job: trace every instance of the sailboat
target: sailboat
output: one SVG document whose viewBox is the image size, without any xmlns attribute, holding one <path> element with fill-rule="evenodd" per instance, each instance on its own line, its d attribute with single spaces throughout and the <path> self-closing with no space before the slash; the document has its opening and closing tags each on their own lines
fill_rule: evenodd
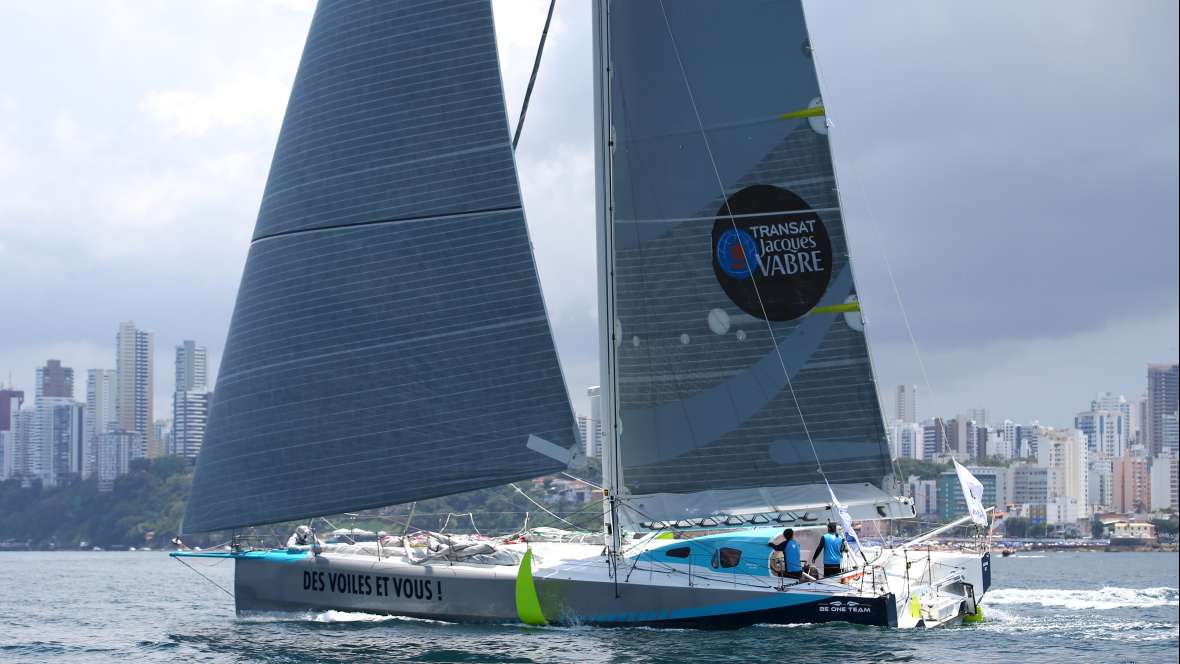
<svg viewBox="0 0 1180 664">
<path fill-rule="evenodd" d="M 987 545 L 933 552 L 928 540 L 967 518 L 906 542 L 860 543 L 852 524 L 914 518 L 913 502 L 898 495 L 853 275 L 811 44 L 799 0 L 737 3 L 597 0 L 594 5 L 597 237 L 605 508 L 600 542 L 470 542 L 431 532 L 373 542 L 301 545 L 173 554 L 233 558 L 238 612 L 343 610 L 463 622 L 713 627 L 835 621 L 899 627 L 936 626 L 974 615 L 991 579 Z M 319 1 L 283 123 L 241 282 L 184 522 L 185 533 L 236 529 L 402 504 L 564 472 L 580 463 L 578 434 L 543 301 L 517 180 L 489 0 Z M 769 543 L 790 527 L 809 552 L 832 521 L 852 548 L 841 570 L 820 578 L 783 576 Z"/>
</svg>

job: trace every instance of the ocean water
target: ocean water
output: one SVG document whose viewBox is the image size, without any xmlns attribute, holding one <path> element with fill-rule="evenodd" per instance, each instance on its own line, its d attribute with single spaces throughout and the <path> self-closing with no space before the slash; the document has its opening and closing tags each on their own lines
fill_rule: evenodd
<svg viewBox="0 0 1180 664">
<path fill-rule="evenodd" d="M 109 661 L 190 662 L 664 662 L 679 664 L 694 662 L 1049 662 L 1082 661 L 1177 662 L 1180 637 L 1178 555 L 1162 553 L 1048 553 L 993 559 L 993 587 L 984 600 L 985 620 L 981 625 L 922 631 L 903 631 L 841 624 L 751 627 L 734 631 L 661 630 L 648 628 L 532 628 L 516 626 L 472 626 L 334 612 L 262 618 L 236 618 L 230 597 L 200 576 L 159 552 L 109 553 L 0 553 L 0 662 L 105 662 Z M 196 564 L 197 570 L 225 588 L 232 588 L 231 562 Z"/>
</svg>

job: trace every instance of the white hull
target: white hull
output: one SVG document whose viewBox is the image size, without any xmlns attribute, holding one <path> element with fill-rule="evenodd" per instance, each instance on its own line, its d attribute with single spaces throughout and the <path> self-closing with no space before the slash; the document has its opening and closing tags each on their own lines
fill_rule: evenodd
<svg viewBox="0 0 1180 664">
<path fill-rule="evenodd" d="M 801 583 L 734 567 L 734 571 L 653 564 L 650 557 L 633 553 L 620 561 L 616 579 L 600 545 L 539 543 L 530 545 L 536 560 L 530 577 L 544 622 L 555 624 L 641 625 L 688 627 L 732 627 L 758 623 L 794 623 L 840 621 L 905 628 L 929 627 L 956 621 L 966 612 L 972 613 L 990 581 L 986 553 L 906 551 L 900 549 L 866 550 L 871 564 L 834 578 Z M 235 593 L 238 612 L 344 610 L 461 622 L 532 622 L 518 592 L 520 566 L 440 562 L 416 563 L 397 557 L 275 550 L 225 554 L 236 559 Z M 504 548 L 524 550 L 524 545 L 500 545 Z M 657 543 L 664 548 L 679 541 L 664 541 Z"/>
</svg>

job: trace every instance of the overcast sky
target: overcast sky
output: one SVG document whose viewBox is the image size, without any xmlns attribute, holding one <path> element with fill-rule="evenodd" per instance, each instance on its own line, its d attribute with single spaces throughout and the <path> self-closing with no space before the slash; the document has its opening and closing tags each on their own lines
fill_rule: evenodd
<svg viewBox="0 0 1180 664">
<path fill-rule="evenodd" d="M 1011 2 L 807 2 L 859 284 L 886 408 L 891 408 L 894 383 L 918 383 L 920 417 L 987 407 L 994 417 L 1067 426 L 1098 390 L 1137 396 L 1145 389 L 1145 362 L 1176 360 L 1178 329 L 1178 123 L 1176 2 Z M 216 368 L 270 159 L 314 4 L 308 0 L 48 1 L 34 3 L 0 2 L 0 265 L 0 380 L 32 392 L 34 368 L 51 356 L 76 369 L 76 396 L 83 399 L 85 368 L 114 368 L 114 335 L 120 319 L 156 332 L 156 414 L 171 411 L 173 347 L 186 337 L 208 346 Z M 585 387 L 598 383 L 589 1 L 560 0 L 517 158 L 527 214 L 561 358 L 576 410 L 586 412 Z M 546 0 L 497 0 L 495 10 L 510 117 L 518 112 L 545 12 Z M 925 387 L 886 268 L 890 264 L 933 388 Z"/>
</svg>

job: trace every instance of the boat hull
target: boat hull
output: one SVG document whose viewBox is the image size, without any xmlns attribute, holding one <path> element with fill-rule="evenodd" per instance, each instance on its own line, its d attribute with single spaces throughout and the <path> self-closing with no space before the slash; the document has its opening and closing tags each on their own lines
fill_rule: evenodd
<svg viewBox="0 0 1180 664">
<path fill-rule="evenodd" d="M 397 561 L 274 552 L 256 552 L 235 556 L 235 597 L 238 612 L 314 612 L 330 610 L 371 613 L 467 623 L 517 623 L 517 567 L 444 564 L 412 565 Z M 695 627 L 699 628 L 733 628 L 760 623 L 777 624 L 839 621 L 870 625 L 897 626 L 897 600 L 891 592 L 866 597 L 850 585 L 844 593 L 838 584 L 820 593 L 768 585 L 720 584 L 692 585 L 688 582 L 621 582 L 617 584 L 607 576 L 604 560 L 598 568 L 582 569 L 582 576 L 600 574 L 602 578 L 573 578 L 577 575 L 539 569 L 533 581 L 546 623 L 572 625 Z"/>
</svg>

